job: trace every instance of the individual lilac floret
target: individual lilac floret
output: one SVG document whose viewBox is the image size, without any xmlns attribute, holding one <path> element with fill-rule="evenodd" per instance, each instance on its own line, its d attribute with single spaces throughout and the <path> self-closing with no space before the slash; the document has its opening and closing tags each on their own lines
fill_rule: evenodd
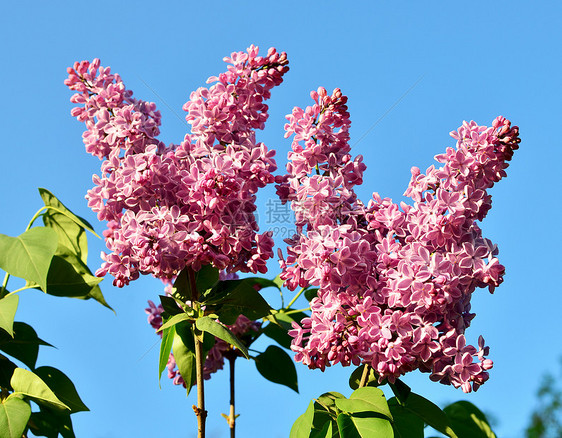
<svg viewBox="0 0 562 438">
<path fill-rule="evenodd" d="M 151 274 L 163 280 L 170 279 L 188 266 L 198 271 L 202 265 L 211 264 L 222 270 L 265 273 L 267 260 L 273 256 L 273 240 L 270 232 L 258 234 L 258 225 L 254 214 L 257 190 L 273 182 L 276 165 L 273 152 L 255 139 L 255 129 L 262 129 L 268 116 L 264 100 L 270 97 L 270 89 L 281 83 L 284 73 L 288 70 L 286 54 L 270 49 L 266 56 L 258 56 L 258 47 L 252 46 L 245 52 L 234 53 L 224 60 L 229 64 L 228 71 L 208 80 L 215 85 L 194 91 L 184 107 L 192 130 L 179 145 L 164 146 L 158 139 L 160 115 L 154 104 L 134 99 L 118 75 L 101 66 L 99 60 L 81 62 L 68 69 L 69 77 L 64 83 L 77 93 L 70 100 L 82 106 L 73 109 L 71 114 L 87 124 L 84 139 L 87 151 L 103 160 L 100 174 L 93 177 L 95 187 L 87 193 L 88 204 L 100 219 L 108 221 L 108 229 L 103 233 L 110 253 L 102 255 L 104 262 L 96 274 L 102 276 L 108 273 L 115 277 L 114 284 L 121 287 L 143 274 Z"/>
<path fill-rule="evenodd" d="M 479 126 L 474 122 L 466 123 L 450 135 L 457 140 L 457 146 L 436 157 L 443 167 L 430 166 L 425 175 L 412 167 L 412 179 L 405 195 L 413 199 L 415 205 L 397 204 L 376 194 L 366 208 L 354 195 L 354 185 L 360 184 L 365 167 L 360 159 L 350 160 L 347 131 L 349 123 L 345 98 L 338 89 L 329 97 L 323 88 L 312 94 L 315 104 L 305 110 L 296 107 L 288 117 L 287 135 L 295 134 L 286 176 L 277 177 L 279 195 L 283 201 L 290 201 L 297 216 L 299 234 L 288 240 L 287 258 L 281 257 L 282 277 L 289 288 L 316 286 L 320 288 L 316 298 L 311 301 L 311 316 L 295 324 L 290 332 L 295 359 L 313 368 L 323 368 L 338 363 L 345 365 L 370 364 L 381 378 L 393 382 L 397 377 L 415 369 L 431 373 L 430 379 L 460 387 L 466 392 L 476 389 L 488 379 L 492 361 L 485 358 L 489 350 L 481 336 L 478 348 L 466 344 L 464 333 L 475 315 L 470 312 L 470 298 L 475 289 L 487 287 L 492 292 L 503 280 L 504 268 L 497 260 L 497 247 L 484 237 L 476 222 L 484 218 L 491 206 L 491 197 L 486 191 L 505 175 L 505 169 L 519 143 L 518 128 L 502 117 L 496 118 L 491 127 Z"/>
</svg>

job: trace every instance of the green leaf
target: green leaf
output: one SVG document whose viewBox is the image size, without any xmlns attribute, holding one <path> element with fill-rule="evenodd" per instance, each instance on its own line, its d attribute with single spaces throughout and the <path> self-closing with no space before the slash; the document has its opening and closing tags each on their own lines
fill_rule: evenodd
<svg viewBox="0 0 562 438">
<path fill-rule="evenodd" d="M 281 290 L 283 286 L 284 281 L 280 279 L 280 274 L 276 276 L 272 281 L 276 286 L 279 290 Z"/>
<path fill-rule="evenodd" d="M 11 395 L 0 402 L 0 438 L 21 438 L 26 427 L 31 414 L 31 409 L 30 404 L 19 398 Z"/>
<path fill-rule="evenodd" d="M 397 399 L 401 404 L 407 402 L 408 397 L 411 392 L 411 388 L 399 379 L 395 379 L 397 380 L 393 383 L 389 383 L 389 387 L 390 386 Z"/>
<path fill-rule="evenodd" d="M 340 435 L 341 438 L 362 438 L 354 424 L 350 415 L 344 413 L 340 413 L 337 418 L 337 424 Z"/>
<path fill-rule="evenodd" d="M 225 326 L 206 316 L 196 319 L 196 327 L 203 332 L 207 332 L 218 338 L 223 340 L 229 344 L 237 348 L 247 358 L 249 358 L 247 349 L 235 335 L 227 328 Z"/>
<path fill-rule="evenodd" d="M 459 438 L 497 438 L 492 430 L 485 415 L 473 404 L 467 401 L 459 401 L 445 407 L 444 411 L 449 419 L 451 426 Z"/>
<path fill-rule="evenodd" d="M 180 323 L 175 326 L 175 331 L 172 348 L 174 357 L 180 373 L 186 385 L 187 393 L 188 396 L 190 391 L 196 380 L 196 359 L 192 325 L 185 323 Z"/>
<path fill-rule="evenodd" d="M 446 414 L 436 405 L 418 394 L 411 392 L 403 405 L 406 410 L 418 416 L 427 424 L 442 433 L 452 438 L 458 438 L 450 425 Z"/>
<path fill-rule="evenodd" d="M 309 301 L 310 301 L 316 297 L 318 292 L 319 288 L 307 288 L 304 292 L 305 298 Z"/>
<path fill-rule="evenodd" d="M 68 406 L 59 400 L 55 394 L 41 378 L 32 372 L 21 368 L 16 368 L 14 372 L 10 383 L 14 390 L 14 393 L 18 393 L 30 398 L 39 404 L 46 405 L 54 408 L 58 410 L 71 410 Z"/>
<path fill-rule="evenodd" d="M 289 438 L 309 438 L 311 433 L 312 426 L 314 414 L 314 402 L 311 400 L 305 413 L 298 417 L 291 429 Z"/>
<path fill-rule="evenodd" d="M 211 265 L 203 265 L 199 271 L 195 272 L 195 279 L 197 291 L 201 294 L 210 289 L 219 281 L 219 270 Z"/>
<path fill-rule="evenodd" d="M 56 254 L 60 254 L 67 249 L 77 256 L 85 265 L 87 262 L 88 250 L 86 230 L 81 226 L 67 216 L 49 208 L 43 215 L 43 222 L 45 226 L 54 230 L 58 236 L 58 246 Z"/>
<path fill-rule="evenodd" d="M 361 365 L 353 371 L 349 379 L 349 384 L 350 388 L 355 390 L 359 388 L 365 365 Z M 370 367 L 369 375 L 368 376 L 366 386 L 377 387 L 381 385 L 378 382 L 378 377 L 372 367 Z"/>
<path fill-rule="evenodd" d="M 14 318 L 18 306 L 19 296 L 15 294 L 14 295 L 10 295 L 0 299 L 0 328 L 4 330 L 12 337 L 14 336 L 13 328 Z"/>
<path fill-rule="evenodd" d="M 370 416 L 366 413 L 350 415 L 351 414 L 340 413 L 337 419 L 337 423 L 341 438 L 394 438 L 392 426 L 390 422 L 386 419 L 378 417 Z"/>
<path fill-rule="evenodd" d="M 297 372 L 293 361 L 289 355 L 282 349 L 276 346 L 272 345 L 266 349 L 266 351 L 258 355 L 255 359 L 257 369 L 263 377 L 272 382 L 284 385 L 298 393 Z"/>
<path fill-rule="evenodd" d="M 58 237 L 55 231 L 49 228 L 41 227 L 34 227 L 17 237 L 12 237 L 0 234 L 0 268 L 12 275 L 38 284 L 44 292 L 47 290 L 47 276 L 52 258 L 57 248 Z"/>
<path fill-rule="evenodd" d="M 49 270 L 47 280 L 47 289 L 48 293 L 55 296 L 59 296 L 81 298 L 87 298 L 91 292 L 102 280 L 102 278 L 96 277 L 92 274 L 88 267 L 75 255 L 71 253 L 69 249 L 65 248 L 66 253 L 61 253 L 53 257 Z"/>
<path fill-rule="evenodd" d="M 177 301 L 172 297 L 163 295 L 159 295 L 160 301 L 163 308 L 165 312 L 172 316 L 178 314 L 182 313 L 183 311 L 178 305 Z"/>
<path fill-rule="evenodd" d="M 191 319 L 188 315 L 184 313 L 180 313 L 173 316 L 164 323 L 157 331 L 158 332 L 164 331 L 165 330 L 181 322 L 190 320 Z"/>
<path fill-rule="evenodd" d="M 50 438 L 56 438 L 60 435 L 64 438 L 76 438 L 73 429 L 70 414 L 61 414 L 46 410 L 45 411 L 42 407 L 41 412 L 33 412 L 28 424 L 30 431 L 36 436 L 44 436 Z"/>
<path fill-rule="evenodd" d="M 57 212 L 64 215 L 75 222 L 78 225 L 87 230 L 91 232 L 98 237 L 90 223 L 84 219 L 78 216 L 73 213 L 60 201 L 48 190 L 44 188 L 38 188 L 40 195 L 44 202 L 45 206 L 58 210 Z"/>
<path fill-rule="evenodd" d="M 397 438 L 424 438 L 424 421 L 418 416 L 408 410 L 398 402 L 397 397 L 393 397 L 387 401 L 393 417 L 393 424 L 395 436 Z"/>
<path fill-rule="evenodd" d="M 33 328 L 27 324 L 22 322 L 14 322 L 14 338 L 10 338 L 7 334 L 0 333 L 0 349 L 14 358 L 19 360 L 32 369 L 34 368 L 37 358 L 40 345 L 52 346 L 39 338 Z"/>
<path fill-rule="evenodd" d="M 262 330 L 263 334 L 274 340 L 279 343 L 283 347 L 289 349 L 292 341 L 292 337 L 288 335 L 287 331 L 283 328 L 280 327 L 280 326 L 270 322 Z"/>
<path fill-rule="evenodd" d="M 225 324 L 234 324 L 239 315 L 243 314 L 251 320 L 256 320 L 269 314 L 271 309 L 269 305 L 259 293 L 253 288 L 251 280 L 233 280 L 221 282 L 212 290 L 210 295 L 205 299 L 204 303 L 215 304 L 218 306 L 216 312 L 219 316 L 219 319 Z"/>
<path fill-rule="evenodd" d="M 333 423 L 332 421 L 328 421 L 323 424 L 323 426 L 321 430 L 319 430 L 313 429 L 310 435 L 310 438 L 332 438 L 334 433 L 333 428 Z"/>
<path fill-rule="evenodd" d="M 0 353 L 0 386 L 7 389 L 11 391 L 12 389 L 10 382 L 14 371 L 18 366 L 15 364 L 6 357 Z"/>
<path fill-rule="evenodd" d="M 378 388 L 370 387 L 362 387 L 352 393 L 349 399 L 336 399 L 334 404 L 341 410 L 353 414 L 360 412 L 367 412 L 380 414 L 392 421 L 392 416 L 385 397 L 383 391 Z"/>
<path fill-rule="evenodd" d="M 162 373 L 166 367 L 170 354 L 172 347 L 175 334 L 175 325 L 170 327 L 162 331 L 162 338 L 160 347 L 159 360 L 159 367 L 158 371 L 159 383 L 161 378 Z"/>
<path fill-rule="evenodd" d="M 64 373 L 57 369 L 49 366 L 43 366 L 35 369 L 35 374 L 41 378 L 49 387 L 53 391 L 57 398 L 70 408 L 70 413 L 74 413 L 82 411 L 90 411 L 85 404 L 84 404 L 79 396 L 73 383 Z"/>
<path fill-rule="evenodd" d="M 247 277 L 242 280 L 250 284 L 253 288 L 259 287 L 259 290 L 270 287 L 277 288 L 275 289 L 281 290 L 280 284 L 274 280 L 270 280 L 265 278 L 259 277 Z"/>
<path fill-rule="evenodd" d="M 177 275 L 176 279 L 173 284 L 172 291 L 172 295 L 177 298 L 184 302 L 193 300 L 193 292 L 192 292 L 188 274 L 188 270 L 192 268 L 189 267 L 184 269 Z"/>
</svg>

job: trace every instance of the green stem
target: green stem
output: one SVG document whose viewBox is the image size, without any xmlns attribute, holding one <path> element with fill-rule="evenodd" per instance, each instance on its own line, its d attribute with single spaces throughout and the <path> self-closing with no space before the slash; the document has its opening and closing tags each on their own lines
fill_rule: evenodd
<svg viewBox="0 0 562 438">
<path fill-rule="evenodd" d="M 367 364 L 365 364 L 359 386 L 359 388 L 366 386 L 371 369 L 371 366 Z"/>
<path fill-rule="evenodd" d="M 197 406 L 192 406 L 198 419 L 198 438 L 205 438 L 205 427 L 207 412 L 205 409 L 204 388 L 203 367 L 204 363 L 203 350 L 203 345 L 197 333 L 194 333 L 196 364 L 196 373 L 197 395 Z"/>
<path fill-rule="evenodd" d="M 192 406 L 198 419 L 198 438 L 205 438 L 205 428 L 207 412 L 205 409 L 204 388 L 204 383 L 203 370 L 205 359 L 202 340 L 203 333 L 196 329 L 194 331 L 195 354 L 196 358 L 196 375 L 197 397 L 197 406 Z M 192 304 L 193 308 L 198 299 L 198 293 L 196 285 L 195 274 L 192 268 L 188 268 L 187 274 L 191 290 Z"/>
<path fill-rule="evenodd" d="M 31 289 L 34 287 L 29 286 L 25 286 L 21 288 L 20 288 L 9 293 L 4 296 L 6 297 L 19 292 L 27 289 Z"/>
<path fill-rule="evenodd" d="M 296 313 L 303 312 L 310 310 L 310 307 L 307 307 L 307 308 L 291 310 L 283 313 L 286 315 L 292 314 Z"/>
<path fill-rule="evenodd" d="M 302 294 L 305 290 L 305 288 L 301 288 L 301 289 L 293 298 L 288 304 L 285 308 L 287 309 L 291 307 L 294 303 Z"/>
</svg>

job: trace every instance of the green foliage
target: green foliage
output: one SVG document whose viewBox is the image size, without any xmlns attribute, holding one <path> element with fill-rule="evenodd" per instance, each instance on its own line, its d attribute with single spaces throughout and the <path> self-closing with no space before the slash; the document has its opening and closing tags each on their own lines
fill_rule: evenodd
<svg viewBox="0 0 562 438">
<path fill-rule="evenodd" d="M 88 222 L 73 213 L 48 190 L 38 189 L 45 205 L 37 212 L 24 233 L 16 237 L 0 235 L 0 266 L 6 273 L 0 292 L 0 350 L 10 357 L 0 354 L 0 438 L 22 437 L 28 430 L 37 436 L 75 438 L 70 414 L 89 410 L 79 396 L 72 381 L 60 370 L 47 366 L 36 367 L 40 346 L 51 346 L 40 338 L 29 324 L 14 321 L 18 305 L 18 296 L 13 293 L 32 288 L 38 288 L 51 295 L 84 299 L 92 298 L 110 309 L 98 285 L 101 279 L 94 276 L 86 265 L 88 253 L 86 230 L 97 236 Z M 11 275 L 24 279 L 27 286 L 10 293 L 6 286 Z M 31 227 L 38 216 L 42 216 L 44 227 Z M 31 413 L 30 400 L 38 404 L 40 411 Z M 31 371 L 18 367 L 9 357 L 26 365 Z"/>
<path fill-rule="evenodd" d="M 16 237 L 12 237 L 0 234 L 0 268 L 11 275 L 25 279 L 38 285 L 43 291 L 47 292 L 47 276 L 52 258 L 56 252 L 58 241 L 58 237 L 56 232 L 49 228 L 43 227 L 36 227 L 28 230 Z"/>
<path fill-rule="evenodd" d="M 545 438 L 558 437 L 562 436 L 562 389 L 557 384 L 558 380 L 551 374 L 545 374 L 543 378 L 537 393 L 538 400 L 538 405 L 532 414 L 529 424 L 525 432 L 526 438 Z M 562 371 L 562 360 L 560 363 Z"/>
<path fill-rule="evenodd" d="M 8 333 L 12 337 L 14 336 L 13 327 L 14 320 L 19 300 L 19 297 L 16 295 L 10 295 L 0 299 L 0 329 L 2 329 Z"/>
<path fill-rule="evenodd" d="M 297 372 L 293 361 L 291 358 L 283 349 L 273 345 L 267 347 L 266 351 L 258 355 L 255 359 L 256 367 L 257 369 L 263 377 L 272 382 L 284 385 L 298 393 Z"/>
<path fill-rule="evenodd" d="M 31 408 L 29 404 L 18 397 L 10 394 L 6 399 L 0 401 L 0 438 L 21 438 L 25 430 L 31 414 Z"/>
<path fill-rule="evenodd" d="M 492 430 L 485 415 L 473 404 L 467 401 L 459 401 L 445 407 L 444 410 L 453 429 L 459 438 L 497 438 Z"/>
<path fill-rule="evenodd" d="M 0 332 L 0 350 L 17 359 L 26 365 L 31 369 L 34 369 L 38 355 L 40 345 L 51 346 L 51 345 L 40 339 L 34 329 L 28 324 L 21 322 L 14 322 L 14 337 L 12 338 L 8 336 L 6 332 Z"/>
<path fill-rule="evenodd" d="M 202 332 L 206 332 L 222 340 L 235 347 L 247 358 L 249 358 L 247 347 L 226 327 L 208 316 L 204 316 L 196 320 L 196 328 Z"/>
</svg>

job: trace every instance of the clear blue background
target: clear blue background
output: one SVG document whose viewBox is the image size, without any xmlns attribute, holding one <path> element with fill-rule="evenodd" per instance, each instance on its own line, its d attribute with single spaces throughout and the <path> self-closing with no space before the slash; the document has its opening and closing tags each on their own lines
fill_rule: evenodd
<svg viewBox="0 0 562 438">
<path fill-rule="evenodd" d="M 291 69 L 281 87 L 273 91 L 268 125 L 258 138 L 278 151 L 278 165 L 284 166 L 290 141 L 283 139 L 284 116 L 296 105 L 308 105 L 310 89 L 340 87 L 349 98 L 353 143 L 369 132 L 352 150 L 364 155 L 368 170 L 359 195 L 366 201 L 374 190 L 399 201 L 415 164 L 423 169 L 432 164 L 434 155 L 455 144 L 448 134 L 466 119 L 488 124 L 500 113 L 521 127 L 522 142 L 505 179 L 493 189 L 493 208 L 483 224 L 484 234 L 500 246 L 500 261 L 508 268 L 504 283 L 493 296 L 480 289 L 474 296 L 473 309 L 478 315 L 467 335 L 473 343 L 483 333 L 495 362 L 490 381 L 476 394 L 464 395 L 461 391 L 430 382 L 426 375 L 414 374 L 405 377 L 414 390 L 441 404 L 467 398 L 493 417 L 499 437 L 520 438 L 535 403 L 535 393 L 543 373 L 556 370 L 562 350 L 559 333 L 560 291 L 560 193 L 561 3 L 556 1 L 387 2 L 224 1 L 204 2 L 21 2 L 4 3 L 0 17 L 1 59 L 0 77 L 1 107 L 0 233 L 18 236 L 41 203 L 36 187 L 47 187 L 76 212 L 103 230 L 83 198 L 101 162 L 85 153 L 81 138 L 83 125 L 70 117 L 70 93 L 63 84 L 67 69 L 74 61 L 98 57 L 120 75 L 138 98 L 156 101 L 163 115 L 162 138 L 165 142 L 180 142 L 186 130 L 181 107 L 193 89 L 204 85 L 207 77 L 225 70 L 221 58 L 256 43 L 265 51 L 270 45 L 288 53 Z M 160 283 L 145 277 L 126 288 L 115 289 L 108 278 L 100 285 L 117 315 L 93 302 L 54 298 L 35 291 L 23 291 L 17 318 L 32 323 L 41 337 L 59 348 L 41 350 L 38 363 L 57 366 L 73 379 L 91 412 L 73 415 L 77 436 L 89 438 L 172 436 L 195 437 L 196 421 L 190 406 L 196 401 L 164 378 L 160 390 L 157 381 L 157 338 L 146 322 L 144 307 L 162 291 Z M 286 437 L 294 420 L 304 411 L 310 399 L 330 389 L 350 394 L 346 382 L 350 370 L 338 366 L 323 373 L 298 366 L 300 395 L 264 380 L 250 362 L 238 361 L 238 437 Z M 207 384 L 209 437 L 228 437 L 228 430 L 219 413 L 228 411 L 227 373 L 222 371 Z M 90 266 L 97 270 L 103 242 L 92 237 L 90 241 Z M 267 229 L 265 203 L 274 196 L 272 190 L 260 194 L 262 229 Z M 370 127 L 422 76 L 421 81 L 370 131 Z M 264 292 L 273 305 L 278 304 L 275 292 Z M 279 271 L 275 260 L 271 261 L 271 278 Z"/>
</svg>

